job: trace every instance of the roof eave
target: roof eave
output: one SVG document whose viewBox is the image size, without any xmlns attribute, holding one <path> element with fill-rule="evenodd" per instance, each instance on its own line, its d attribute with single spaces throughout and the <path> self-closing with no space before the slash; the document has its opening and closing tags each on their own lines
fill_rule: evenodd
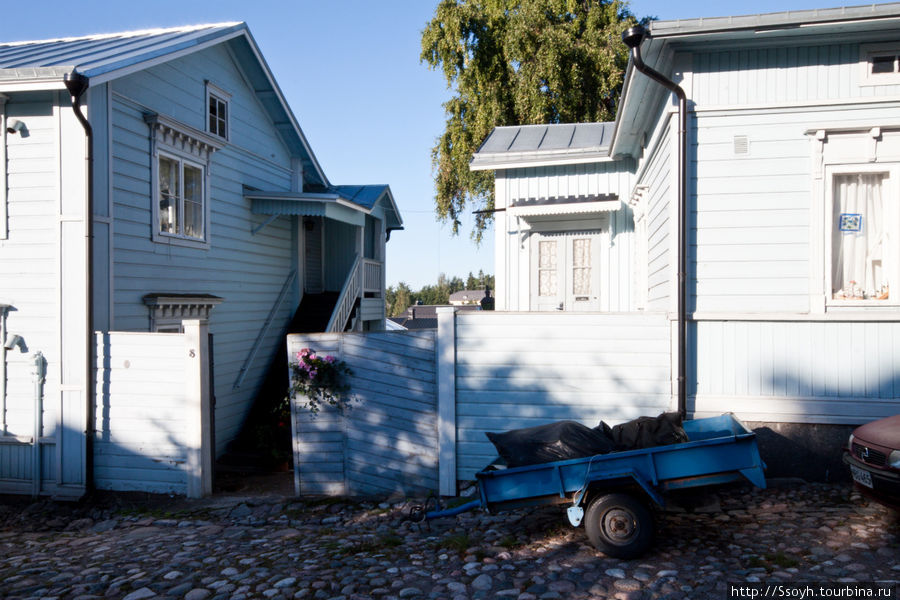
<svg viewBox="0 0 900 600">
<path fill-rule="evenodd" d="M 469 169 L 473 171 L 494 170 L 549 166 L 568 164 L 575 164 L 604 162 L 611 161 L 609 148 L 598 148 L 591 151 L 565 151 L 534 153 L 499 153 L 491 155 L 476 155 L 470 160 Z"/>
</svg>

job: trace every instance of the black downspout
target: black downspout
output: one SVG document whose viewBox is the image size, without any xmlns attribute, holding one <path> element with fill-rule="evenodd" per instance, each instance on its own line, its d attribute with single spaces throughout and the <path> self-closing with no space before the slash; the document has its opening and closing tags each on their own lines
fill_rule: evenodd
<svg viewBox="0 0 900 600">
<path fill-rule="evenodd" d="M 85 131 L 87 148 L 86 154 L 87 182 L 85 213 L 86 259 L 86 277 L 87 281 L 86 300 L 87 305 L 86 312 L 85 359 L 86 363 L 85 384 L 86 394 L 85 467 L 85 493 L 92 493 L 94 486 L 93 441 L 94 437 L 95 375 L 94 367 L 95 351 L 93 305 L 94 270 L 93 265 L 93 214 L 94 210 L 93 175 L 93 132 L 90 124 L 82 112 L 80 103 L 83 95 L 89 87 L 89 79 L 82 74 L 75 71 L 64 75 L 64 83 L 71 96 L 71 104 L 75 115 Z"/>
<path fill-rule="evenodd" d="M 639 25 L 625 31 L 622 36 L 623 42 L 630 48 L 632 63 L 636 70 L 660 84 L 675 94 L 678 100 L 678 173 L 679 181 L 677 202 L 679 219 L 678 228 L 678 339 L 678 373 L 677 377 L 678 393 L 678 411 L 682 418 L 686 417 L 686 275 L 687 254 L 686 241 L 687 218 L 686 199 L 687 194 L 686 129 L 687 116 L 685 92 L 680 86 L 644 63 L 640 53 L 640 46 L 643 40 L 649 36 L 649 32 Z"/>
</svg>

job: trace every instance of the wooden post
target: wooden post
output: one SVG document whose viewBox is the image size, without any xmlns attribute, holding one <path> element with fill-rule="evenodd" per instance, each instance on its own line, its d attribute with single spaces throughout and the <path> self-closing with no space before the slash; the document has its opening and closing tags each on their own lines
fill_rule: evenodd
<svg viewBox="0 0 900 600">
<path fill-rule="evenodd" d="M 456 358 L 455 307 L 437 307 L 438 326 L 436 348 L 438 398 L 439 492 L 441 496 L 455 496 L 457 491 L 456 444 L 455 369 Z"/>
<path fill-rule="evenodd" d="M 186 380 L 185 400 L 187 416 L 187 464 L 187 497 L 192 498 L 202 497 L 212 493 L 213 458 L 214 450 L 211 446 L 212 441 L 211 404 L 209 384 L 209 349 L 208 322 L 204 319 L 183 321 L 185 342 Z"/>
</svg>

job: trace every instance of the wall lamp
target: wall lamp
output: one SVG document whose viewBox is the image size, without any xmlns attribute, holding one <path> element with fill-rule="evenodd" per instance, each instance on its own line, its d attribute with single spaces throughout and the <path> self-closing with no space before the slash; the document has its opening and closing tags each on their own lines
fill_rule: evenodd
<svg viewBox="0 0 900 600">
<path fill-rule="evenodd" d="M 22 337 L 18 335 L 14 334 L 8 336 L 4 344 L 4 348 L 11 351 L 17 347 L 17 346 L 24 351 L 24 341 Z"/>
<path fill-rule="evenodd" d="M 7 120 L 7 133 L 13 134 L 20 133 L 24 138 L 27 134 L 26 125 L 21 121 L 17 119 L 12 118 Z"/>
</svg>

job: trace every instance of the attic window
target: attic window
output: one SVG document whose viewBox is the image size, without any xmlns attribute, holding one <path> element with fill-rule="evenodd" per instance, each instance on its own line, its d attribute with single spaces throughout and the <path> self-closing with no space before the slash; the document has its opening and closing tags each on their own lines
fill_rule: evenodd
<svg viewBox="0 0 900 600">
<path fill-rule="evenodd" d="M 222 89 L 207 81 L 206 84 L 206 95 L 207 117 L 208 132 L 225 140 L 229 140 L 229 129 L 230 95 Z"/>
<path fill-rule="evenodd" d="M 900 84 L 900 48 L 895 44 L 879 44 L 875 45 L 862 45 L 860 61 L 862 69 L 861 78 L 861 85 L 871 85 Z"/>
</svg>

